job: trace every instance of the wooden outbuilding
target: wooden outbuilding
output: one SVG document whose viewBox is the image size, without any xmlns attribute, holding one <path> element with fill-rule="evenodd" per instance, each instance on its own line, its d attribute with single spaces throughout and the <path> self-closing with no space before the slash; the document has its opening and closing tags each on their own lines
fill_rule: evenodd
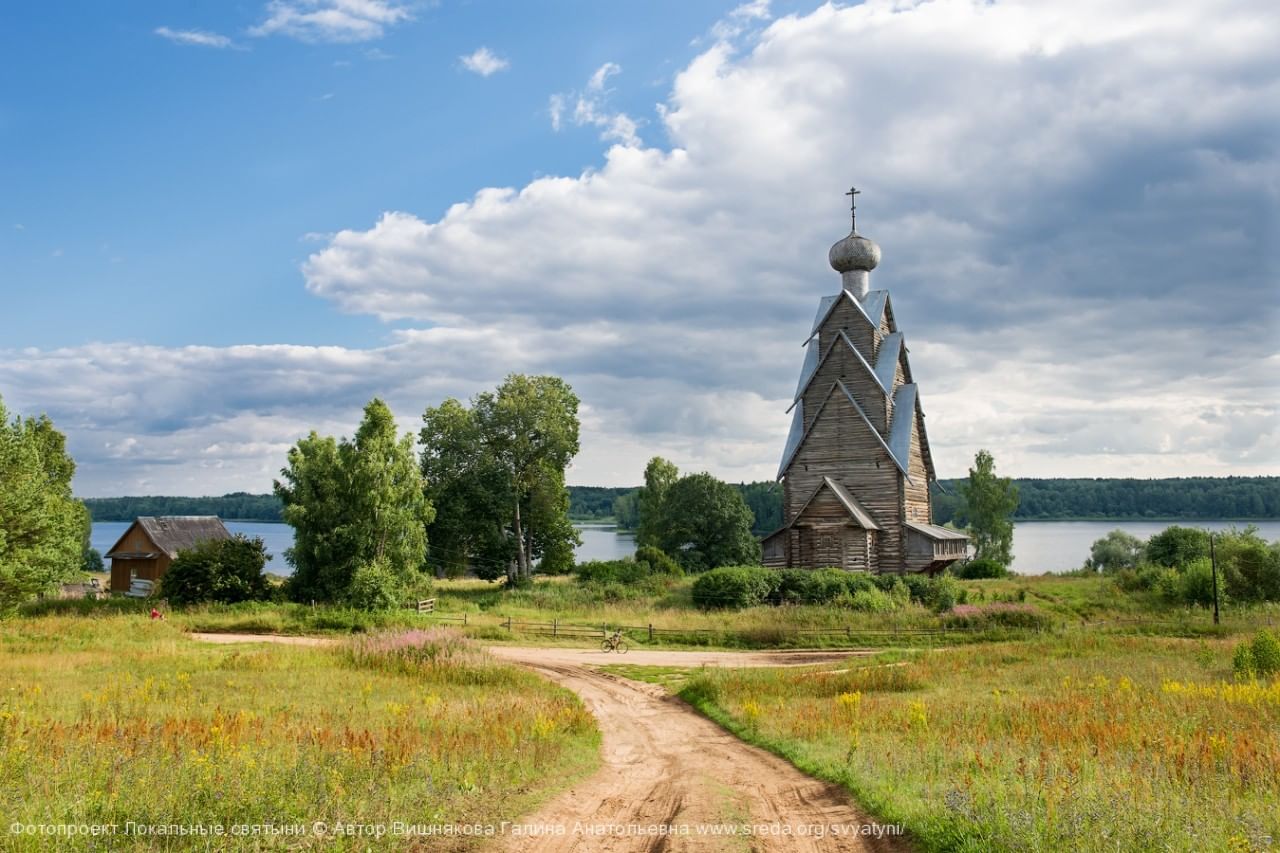
<svg viewBox="0 0 1280 853">
<path fill-rule="evenodd" d="M 836 568 L 882 572 L 937 572 L 966 555 L 967 535 L 932 524 L 929 483 L 936 479 L 918 388 L 911 371 L 904 335 L 899 329 L 887 290 L 869 290 L 869 273 L 880 263 L 880 247 L 855 231 L 831 247 L 829 261 L 842 278 L 840 292 L 821 299 L 809 336 L 791 411 L 793 416 L 778 475 L 784 486 L 783 526 L 763 540 L 764 564 L 775 567 Z"/>
<path fill-rule="evenodd" d="M 191 548 L 205 541 L 233 538 L 218 516 L 172 516 L 156 517 L 144 516 L 137 518 L 104 557 L 111 560 L 110 592 L 128 592 L 135 580 L 157 582 L 163 576 L 180 550 Z"/>
</svg>

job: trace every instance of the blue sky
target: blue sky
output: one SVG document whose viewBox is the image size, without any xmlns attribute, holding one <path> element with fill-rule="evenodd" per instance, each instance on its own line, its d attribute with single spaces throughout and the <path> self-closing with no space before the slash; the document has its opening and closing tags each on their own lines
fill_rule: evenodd
<svg viewBox="0 0 1280 853">
<path fill-rule="evenodd" d="M 344 315 L 305 294 L 297 267 L 314 246 L 304 235 L 330 232 L 398 208 L 433 217 L 485 185 L 517 185 L 541 174 L 576 173 L 602 156 L 597 133 L 579 128 L 553 132 L 548 119 L 548 93 L 574 89 L 608 61 L 623 67 L 628 85 L 614 94 L 620 109 L 649 113 L 670 88 L 673 75 L 696 51 L 690 40 L 708 30 L 733 4 L 663 2 L 632 4 L 421 3 L 402 6 L 413 16 L 356 42 L 340 30 L 307 38 L 249 33 L 271 17 L 269 9 L 254 3 L 132 3 L 122 4 L 25 5 L 7 11 L 0 42 L 8 67 L 0 115 L 4 151 L 0 216 L 10 226 L 0 232 L 6 274 L 16 285 L 0 325 L 0 339 L 9 345 L 49 347 L 120 338 L 164 345 L 272 342 L 367 345 L 385 337 L 381 323 Z M 467 71 L 460 59 L 485 46 L 511 66 L 486 77 Z M 228 39 L 228 47 L 192 45 L 156 34 L 159 29 Z"/>
<path fill-rule="evenodd" d="M 1155 7 L 1139 0 L 875 0 L 846 6 L 811 2 L 547 4 L 392 0 L 244 0 L 240 2 L 24 4 L 5 11 L 0 43 L 0 397 L 18 413 L 48 412 L 69 436 L 81 494 L 266 492 L 290 445 L 310 429 L 349 434 L 365 400 L 381 394 L 411 430 L 426 406 L 493 386 L 509 371 L 560 373 L 582 397 L 583 450 L 569 474 L 571 483 L 635 484 L 651 454 L 735 480 L 771 478 L 783 443 L 802 341 L 817 300 L 839 286 L 825 252 L 847 229 L 845 188 L 861 186 L 859 229 L 884 249 L 871 286 L 889 290 L 910 350 L 940 476 L 961 476 L 978 447 L 991 448 L 1004 472 L 1027 476 L 1157 476 L 1280 473 L 1278 258 L 1280 11 L 1264 0 L 1178 0 Z"/>
</svg>

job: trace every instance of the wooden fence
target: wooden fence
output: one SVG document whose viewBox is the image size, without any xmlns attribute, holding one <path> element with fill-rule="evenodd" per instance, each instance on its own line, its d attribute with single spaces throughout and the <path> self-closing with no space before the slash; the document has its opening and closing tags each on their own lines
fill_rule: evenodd
<svg viewBox="0 0 1280 853">
<path fill-rule="evenodd" d="M 600 640 L 619 629 L 628 639 L 652 644 L 673 643 L 688 645 L 734 645 L 746 647 L 795 646 L 803 642 L 830 648 L 835 644 L 848 647 L 907 646 L 929 646 L 981 640 L 1023 639 L 1043 633 L 1063 633 L 1079 630 L 1102 631 L 1116 633 L 1209 633 L 1215 630 L 1211 623 L 1202 619 L 1172 620 L 1115 619 L 1092 622 L 1061 623 L 1051 627 L 1025 627 L 939 624 L 935 627 L 904 627 L 895 625 L 881 629 L 868 629 L 850 626 L 826 628 L 799 628 L 785 627 L 740 631 L 686 627 L 660 627 L 652 624 L 607 626 L 565 622 L 559 620 L 543 621 L 517 620 L 509 616 L 489 616 L 465 613 L 453 614 L 425 611 L 424 615 L 438 622 L 452 622 L 465 627 L 482 626 L 500 628 L 512 633 L 561 639 Z"/>
</svg>

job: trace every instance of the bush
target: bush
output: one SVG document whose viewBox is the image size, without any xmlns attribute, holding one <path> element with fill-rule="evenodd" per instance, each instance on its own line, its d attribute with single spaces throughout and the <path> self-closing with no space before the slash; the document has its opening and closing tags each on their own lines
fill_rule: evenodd
<svg viewBox="0 0 1280 853">
<path fill-rule="evenodd" d="M 951 572 L 955 577 L 963 579 L 982 579 L 1007 577 L 1010 573 L 1004 565 L 995 560 L 989 559 L 972 559 L 952 566 Z"/>
<path fill-rule="evenodd" d="M 1144 564 L 1132 569 L 1124 569 L 1117 572 L 1114 576 L 1115 583 L 1122 590 L 1126 592 L 1146 592 L 1155 589 L 1159 579 L 1166 570 L 1162 567 Z"/>
<path fill-rule="evenodd" d="M 1255 637 L 1252 644 L 1252 654 L 1254 670 L 1259 677 L 1267 678 L 1280 672 L 1280 642 L 1274 634 L 1266 630 L 1260 630 Z"/>
<path fill-rule="evenodd" d="M 928 607 L 936 612 L 944 612 L 949 610 L 957 604 L 964 602 L 964 593 L 955 578 L 944 574 L 930 579 L 927 587 L 925 596 L 921 603 Z"/>
<path fill-rule="evenodd" d="M 650 563 L 640 562 L 629 558 L 614 560 L 596 560 L 578 564 L 574 570 L 579 582 L 586 584 L 602 585 L 613 584 L 633 584 L 648 578 L 650 571 Z"/>
<path fill-rule="evenodd" d="M 1117 528 L 1092 544 L 1089 558 L 1083 567 L 1090 572 L 1109 572 L 1134 568 L 1142 557 L 1145 545 L 1141 540 Z"/>
<path fill-rule="evenodd" d="M 1253 655 L 1252 647 L 1248 642 L 1237 645 L 1233 655 L 1233 671 L 1237 679 L 1241 681 L 1248 681 L 1254 679 L 1257 675 L 1257 670 Z"/>
<path fill-rule="evenodd" d="M 1214 601 L 1214 580 L 1212 567 L 1210 561 L 1202 558 L 1189 564 L 1182 573 L 1179 582 L 1179 590 L 1182 604 L 1211 607 Z"/>
<path fill-rule="evenodd" d="M 733 566 L 709 570 L 697 578 L 691 589 L 693 603 L 702 609 L 751 607 L 764 603 L 777 589 L 781 580 L 779 571 L 753 566 Z"/>
<path fill-rule="evenodd" d="M 229 539 L 204 541 L 193 548 L 179 551 L 160 583 L 160 595 L 176 607 L 209 602 L 232 604 L 245 601 L 264 600 L 271 597 L 272 589 L 264 573 L 265 564 L 268 559 L 263 540 L 239 534 Z"/>
<path fill-rule="evenodd" d="M 1209 556 L 1209 536 L 1204 530 L 1174 525 L 1151 537 L 1146 546 L 1146 559 L 1155 564 L 1168 567 L 1184 566 L 1197 559 Z"/>
<path fill-rule="evenodd" d="M 956 604 L 967 600 L 966 593 L 952 576 L 944 574 L 933 577 L 919 573 L 909 573 L 898 575 L 881 575 L 875 579 L 876 584 L 888 592 L 894 583 L 900 584 L 907 589 L 910 599 L 937 612 L 949 610 Z"/>
<path fill-rule="evenodd" d="M 868 589 L 859 589 L 847 598 L 847 605 L 850 609 L 861 612 L 876 613 L 888 612 L 897 609 L 898 603 L 891 595 L 873 586 Z"/>
<path fill-rule="evenodd" d="M 683 576 L 684 572 L 676 561 L 660 549 L 654 546 L 643 546 L 638 548 L 634 556 L 635 562 L 648 564 L 650 573 L 679 577 Z"/>
<path fill-rule="evenodd" d="M 1255 527 L 1250 526 L 1243 531 L 1231 530 L 1216 537 L 1216 553 L 1224 587 L 1232 599 L 1240 601 L 1280 601 L 1280 543 L 1268 543 L 1259 536 Z"/>
<path fill-rule="evenodd" d="M 352 576 L 347 595 L 348 603 L 354 608 L 371 611 L 390 610 L 402 605 L 405 598 L 405 587 L 393 571 L 383 562 L 376 560 L 358 567 Z"/>
<path fill-rule="evenodd" d="M 1162 600 L 1169 604 L 1182 604 L 1183 594 L 1180 574 L 1176 569 L 1168 567 L 1161 567 L 1153 575 L 1153 584 L 1152 588 Z"/>
<path fill-rule="evenodd" d="M 82 571 L 89 573 L 104 573 L 106 570 L 102 555 L 97 549 L 90 547 L 84 553 Z"/>
</svg>

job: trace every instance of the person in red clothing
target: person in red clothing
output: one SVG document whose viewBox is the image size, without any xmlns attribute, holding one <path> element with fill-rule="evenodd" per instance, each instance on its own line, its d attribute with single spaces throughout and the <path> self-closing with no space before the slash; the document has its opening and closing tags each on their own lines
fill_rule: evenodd
<svg viewBox="0 0 1280 853">
<path fill-rule="evenodd" d="M 163 619 L 163 615 L 155 608 L 153 607 L 150 612 L 150 617 L 152 620 Z"/>
</svg>

